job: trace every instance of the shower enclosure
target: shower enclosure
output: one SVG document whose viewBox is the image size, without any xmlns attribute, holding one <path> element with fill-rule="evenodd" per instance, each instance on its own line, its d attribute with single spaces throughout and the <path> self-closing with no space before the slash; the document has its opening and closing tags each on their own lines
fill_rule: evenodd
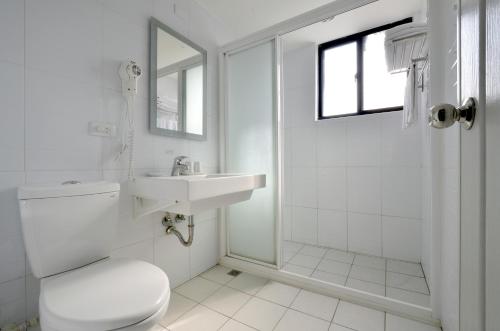
<svg viewBox="0 0 500 331">
<path fill-rule="evenodd" d="M 223 210 L 221 260 L 223 264 L 347 299 L 410 315 L 435 323 L 437 307 L 446 300 L 453 314 L 458 311 L 458 299 L 452 295 L 444 298 L 440 293 L 458 293 L 459 207 L 459 128 L 438 132 L 427 127 L 426 108 L 442 101 L 457 104 L 457 8 L 452 0 L 429 4 L 429 11 L 422 1 L 410 1 L 396 10 L 392 0 L 369 1 L 338 1 L 221 48 L 220 58 L 222 170 L 226 172 L 261 172 L 267 174 L 267 189 L 254 193 L 252 200 Z M 323 38 L 335 39 L 410 17 L 434 27 L 428 37 L 429 53 L 414 55 L 426 59 L 416 66 L 419 87 L 415 94 L 419 104 L 419 120 L 408 129 L 402 130 L 402 111 L 396 111 L 318 120 L 317 105 L 318 75 L 318 40 Z M 372 12 L 385 12 L 385 16 L 369 21 Z M 352 22 L 366 22 L 367 26 L 353 26 Z M 307 38 L 312 35 L 319 39 L 312 42 Z M 404 71 L 399 81 L 406 80 Z"/>
</svg>

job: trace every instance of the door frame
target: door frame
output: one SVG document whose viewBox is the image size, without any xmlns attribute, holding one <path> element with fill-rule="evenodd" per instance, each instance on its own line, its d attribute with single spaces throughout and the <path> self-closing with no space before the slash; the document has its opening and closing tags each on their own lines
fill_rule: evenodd
<svg viewBox="0 0 500 331">
<path fill-rule="evenodd" d="M 485 62 L 486 82 L 486 124 L 485 128 L 486 134 L 486 184 L 485 264 L 485 330 L 490 331 L 496 330 L 500 324 L 500 317 L 498 313 L 500 308 L 500 288 L 497 283 L 500 278 L 500 244 L 498 238 L 500 238 L 500 224 L 499 220 L 500 210 L 498 199 L 500 188 L 500 159 L 498 151 L 498 138 L 500 134 L 499 125 L 500 121 L 499 102 L 499 88 L 500 76 L 498 68 L 500 53 L 498 49 L 498 36 L 500 32 L 500 26 L 498 22 L 498 18 L 500 7 L 500 0 L 486 0 L 486 58 Z"/>
<path fill-rule="evenodd" d="M 460 101 L 473 96 L 477 101 L 477 109 L 474 127 L 470 130 L 460 129 L 460 287 L 459 320 L 460 330 L 485 330 L 485 222 L 486 174 L 485 159 L 486 155 L 485 114 L 486 85 L 485 73 L 486 19 L 485 0 L 461 0 L 459 11 L 459 29 Z"/>
</svg>

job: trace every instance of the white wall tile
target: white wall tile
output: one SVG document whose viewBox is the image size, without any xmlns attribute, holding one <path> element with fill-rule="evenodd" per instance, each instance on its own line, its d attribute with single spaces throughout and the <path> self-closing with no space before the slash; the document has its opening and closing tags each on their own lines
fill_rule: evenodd
<svg viewBox="0 0 500 331">
<path fill-rule="evenodd" d="M 24 244 L 23 239 L 21 235 L 12 235 L 8 236 L 0 236 L 0 261 L 1 265 L 9 267 L 4 267 L 0 268 L 0 283 L 3 282 L 13 280 L 20 277 L 24 277 L 26 272 L 25 265 L 25 257 Z"/>
<path fill-rule="evenodd" d="M 327 209 L 332 209 L 344 211 L 347 210 L 347 172 L 345 167 L 337 167 L 333 168 L 318 168 L 317 183 L 317 187 L 318 191 L 317 195 L 318 199 L 318 208 Z"/>
<path fill-rule="evenodd" d="M 135 244 L 116 249 L 113 250 L 111 257 L 118 258 L 131 258 L 145 261 L 150 263 L 154 263 L 154 239 L 150 239 L 145 241 Z"/>
<path fill-rule="evenodd" d="M 365 213 L 380 214 L 381 210 L 381 179 L 380 168 L 376 167 L 361 167 L 357 168 L 348 168 L 348 211 Z"/>
<path fill-rule="evenodd" d="M 303 85 L 303 86 L 284 90 L 284 106 L 286 107 L 288 116 L 285 119 L 285 123 L 286 127 L 300 128 L 311 127 L 315 126 L 315 85 Z"/>
<path fill-rule="evenodd" d="M 418 125 L 402 131 L 401 112 L 393 112 L 316 121 L 311 125 L 311 119 L 315 117 L 316 106 L 312 100 L 316 95 L 315 84 L 316 52 L 310 46 L 284 53 L 283 69 L 285 143 L 284 201 L 287 206 L 298 207 L 318 208 L 318 228 L 317 239 L 319 244 L 340 249 L 350 249 L 376 255 L 382 254 L 382 248 L 393 243 L 383 243 L 381 215 L 420 219 L 422 206 L 421 170 L 423 141 L 428 134 L 427 126 Z M 317 194 L 312 193 L 310 182 L 314 169 L 299 170 L 297 166 L 317 167 Z M 309 240 L 314 240 L 311 229 L 298 220 L 293 224 L 305 231 Z M 361 224 L 367 223 L 367 219 L 374 219 L 366 229 Z M 347 239 L 347 229 L 356 230 Z M 291 238 L 300 236 L 294 231 Z M 344 221 L 346 212 L 351 216 Z M 313 136 L 317 137 L 315 142 L 310 141 Z M 327 221 L 336 218 L 336 223 Z"/>
<path fill-rule="evenodd" d="M 382 252 L 381 219 L 380 215 L 370 215 L 366 214 L 348 213 L 348 250 L 355 252 L 365 253 L 367 254 L 381 256 Z"/>
<path fill-rule="evenodd" d="M 344 211 L 339 211 L 319 209 L 318 212 L 318 245 L 344 250 L 347 250 L 347 213 Z"/>
<path fill-rule="evenodd" d="M 98 0 L 101 5 L 106 9 L 113 11 L 128 19 L 128 20 L 144 27 L 148 25 L 149 18 L 153 15 L 153 0 L 143 0 L 139 1 L 133 0 Z"/>
<path fill-rule="evenodd" d="M 153 12 L 155 17 L 161 21 L 168 24 L 172 29 L 174 29 L 180 33 L 187 35 L 189 32 L 188 22 L 186 22 L 186 16 L 190 14 L 186 14 L 187 1 L 169 0 L 153 0 Z M 177 13 L 174 12 L 174 4 L 177 8 Z"/>
<path fill-rule="evenodd" d="M 291 240 L 292 236 L 292 207 L 290 206 L 284 206 L 283 209 L 283 239 L 286 240 Z"/>
<path fill-rule="evenodd" d="M 323 120 L 318 122 L 317 127 L 317 158 L 319 167 L 344 166 L 347 164 L 347 133 L 346 126 L 347 128 L 346 120 L 340 119 L 331 119 L 329 120 Z"/>
<path fill-rule="evenodd" d="M 286 165 L 283 175 L 283 202 L 288 205 L 292 205 L 293 203 L 293 168 L 292 168 L 288 165 Z"/>
<path fill-rule="evenodd" d="M 56 75 L 73 78 L 74 80 L 99 85 L 99 72 L 101 44 L 101 9 L 96 0 L 81 1 L 73 0 L 26 0 L 26 65 L 31 68 L 35 68 Z M 65 96 L 57 87 L 47 83 L 48 87 L 60 96 Z"/>
<path fill-rule="evenodd" d="M 287 166 L 291 166 L 292 164 L 293 142 L 293 138 L 292 134 L 294 130 L 295 129 L 287 128 L 289 129 L 284 129 L 283 133 L 284 139 L 283 147 L 284 159 L 284 164 Z"/>
<path fill-rule="evenodd" d="M 0 305 L 0 325 L 4 325 L 12 323 L 16 324 L 25 321 L 25 312 L 26 302 L 24 298 L 22 300 L 18 300 L 5 305 Z"/>
<path fill-rule="evenodd" d="M 25 183 L 25 174 L 22 172 L 0 172 L 0 237 L 5 236 L 21 236 L 21 226 L 17 196 L 17 187 Z"/>
<path fill-rule="evenodd" d="M 24 184 L 24 173 L 0 173 L 0 265 L 5 266 L 0 269 L 0 283 L 24 277 L 26 273 L 25 262 L 25 255 L 24 244 L 22 236 L 20 219 L 17 198 L 17 186 Z"/>
<path fill-rule="evenodd" d="M 148 45 L 143 41 L 148 40 L 148 24 L 138 25 L 126 17 L 109 10 L 104 12 L 105 18 L 102 23 L 101 35 L 102 41 L 102 54 L 99 65 L 99 70 L 102 86 L 116 91 L 121 92 L 121 81 L 117 73 L 122 62 L 130 60 L 134 60 L 143 70 L 140 78 L 138 82 L 138 95 L 148 99 L 149 73 L 147 69 L 148 65 Z"/>
<path fill-rule="evenodd" d="M 97 137 L 88 137 L 88 122 L 99 118 L 100 114 L 99 105 L 99 87 L 93 84 L 84 84 L 75 80 L 63 78 L 44 72 L 36 70 L 27 70 L 26 111 L 26 169 L 31 170 L 62 170 L 66 169 L 79 170 L 99 169 L 101 157 L 100 153 L 101 139 Z"/>
<path fill-rule="evenodd" d="M 155 264 L 157 265 L 165 271 L 169 278 L 171 288 L 174 288 L 190 279 L 189 250 L 187 247 L 183 247 L 175 236 L 169 236 L 165 235 L 160 237 L 155 238 Z M 187 227 L 177 227 L 181 229 L 185 231 Z"/>
<path fill-rule="evenodd" d="M 2 0 L 0 4 L 0 60 L 0 70 L 5 74 L 0 77 L 0 110 L 3 120 L 0 128 L 0 178 L 0 264 L 10 266 L 0 269 L 0 283 L 27 277 L 27 292 L 20 295 L 21 299 L 0 307 L 0 325 L 24 320 L 37 314 L 39 281 L 30 276 L 25 259 L 15 188 L 24 183 L 37 183 L 60 182 L 71 179 L 83 181 L 110 180 L 122 182 L 126 180 L 126 152 L 118 162 L 114 160 L 120 146 L 119 137 L 109 139 L 89 136 L 87 130 L 89 121 L 104 121 L 118 124 L 125 107 L 118 70 L 121 61 L 134 58 L 143 68 L 135 110 L 136 131 L 136 174 L 140 175 L 155 169 L 169 171 L 175 155 L 186 154 L 200 161 L 204 170 L 211 172 L 218 170 L 217 58 L 214 54 L 217 47 L 215 33 L 224 32 L 225 39 L 229 35 L 215 20 L 193 1 L 165 0 L 126 1 L 108 0 Z M 151 135 L 148 130 L 148 20 L 153 13 L 170 26 L 189 37 L 209 51 L 208 67 L 208 141 L 194 142 Z M 126 185 L 122 185 L 119 225 L 113 243 L 113 256 L 137 258 L 156 263 L 166 270 L 173 287 L 215 263 L 217 256 L 217 229 L 213 214 L 200 215 L 196 222 L 199 233 L 192 249 L 184 248 L 175 237 L 164 235 L 161 212 L 135 221 L 132 216 L 132 206 Z M 182 232 L 186 232 L 185 225 L 181 225 Z"/>
<path fill-rule="evenodd" d="M 347 164 L 353 166 L 379 166 L 381 162 L 381 119 L 376 115 L 366 115 L 364 116 L 350 117 L 347 123 Z"/>
<path fill-rule="evenodd" d="M 409 261 L 420 262 L 421 252 L 421 220 L 407 219 L 396 217 L 389 217 L 383 216 L 382 219 L 383 253 L 385 257 Z"/>
<path fill-rule="evenodd" d="M 0 97 L 0 107 L 2 110 L 2 121 L 0 121 L 0 155 L 3 155 L 0 159 L 0 171 L 24 171 L 24 72 L 24 67 L 13 63 L 0 62 Z M 11 2 L 7 0 L 7 4 Z M 4 15 L 0 13 L 0 16 Z"/>
<path fill-rule="evenodd" d="M 26 276 L 26 294 L 27 298 L 26 307 L 26 316 L 29 317 L 33 316 L 37 316 L 38 312 L 38 308 L 40 292 L 40 285 L 41 281 L 33 276 L 31 273 Z"/>
<path fill-rule="evenodd" d="M 316 49 L 316 44 L 310 43 L 309 45 L 287 52 L 284 58 L 284 68 L 283 72 L 284 88 L 287 89 L 300 87 L 306 85 L 315 85 L 315 71 Z M 296 64 L 300 63 L 300 65 Z"/>
<path fill-rule="evenodd" d="M 422 198 L 421 185 L 422 173 L 421 168 L 398 167 L 382 168 L 382 215 L 397 216 L 420 219 L 422 211 Z"/>
<path fill-rule="evenodd" d="M 292 166 L 297 167 L 313 167 L 317 165 L 316 158 L 316 127 L 309 127 L 307 128 L 296 128 L 292 129 Z"/>
<path fill-rule="evenodd" d="M 217 221 L 215 218 L 197 223 L 195 215 L 195 239 L 190 250 L 190 266 L 191 278 L 207 270 L 217 264 L 219 255 L 218 249 L 219 245 L 218 240 L 218 232 Z"/>
<path fill-rule="evenodd" d="M 293 169 L 293 188 L 292 197 L 293 205 L 297 206 L 308 207 L 317 207 L 317 184 L 316 180 L 317 176 L 317 168 L 313 167 L 297 167 Z"/>
<path fill-rule="evenodd" d="M 24 1 L 18 0 L 4 0 L 0 2 L 0 43 L 2 46 L 0 49 L 0 61 L 6 61 L 18 64 L 24 64 Z"/>
<path fill-rule="evenodd" d="M 0 306 L 5 305 L 12 302 L 23 300 L 25 296 L 25 277 L 12 280 L 6 282 L 0 283 Z"/>
<path fill-rule="evenodd" d="M 382 165 L 393 166 L 408 166 L 419 167 L 422 163 L 422 154 L 420 128 L 418 125 L 402 130 L 402 112 L 392 112 L 390 113 L 382 114 L 383 118 L 382 123 L 381 155 Z"/>
<path fill-rule="evenodd" d="M 292 239 L 293 241 L 311 244 L 317 244 L 317 209 L 313 208 L 309 208 L 297 207 L 294 206 L 292 212 Z"/>
</svg>

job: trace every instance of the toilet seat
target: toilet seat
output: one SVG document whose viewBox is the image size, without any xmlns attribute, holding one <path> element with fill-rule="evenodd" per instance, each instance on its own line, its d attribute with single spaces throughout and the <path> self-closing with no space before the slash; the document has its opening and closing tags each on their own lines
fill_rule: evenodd
<svg viewBox="0 0 500 331">
<path fill-rule="evenodd" d="M 138 324 L 165 310 L 170 298 L 169 280 L 161 269 L 147 262 L 128 259 L 116 259 L 112 258 L 100 261 L 78 269 L 54 276 L 42 280 L 42 284 L 39 304 L 42 327 L 52 330 L 77 331 L 98 331 L 122 329 Z"/>
</svg>

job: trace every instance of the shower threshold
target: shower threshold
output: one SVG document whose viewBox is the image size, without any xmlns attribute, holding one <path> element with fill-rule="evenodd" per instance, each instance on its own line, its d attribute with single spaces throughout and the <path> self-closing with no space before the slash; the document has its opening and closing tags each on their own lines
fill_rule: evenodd
<svg viewBox="0 0 500 331">
<path fill-rule="evenodd" d="M 383 296 L 427 308 L 430 306 L 430 293 L 423 269 L 420 263 L 384 258 L 312 245 L 304 244 L 291 241 L 284 241 L 282 251 L 283 271 L 347 287 L 377 295 Z"/>
</svg>

